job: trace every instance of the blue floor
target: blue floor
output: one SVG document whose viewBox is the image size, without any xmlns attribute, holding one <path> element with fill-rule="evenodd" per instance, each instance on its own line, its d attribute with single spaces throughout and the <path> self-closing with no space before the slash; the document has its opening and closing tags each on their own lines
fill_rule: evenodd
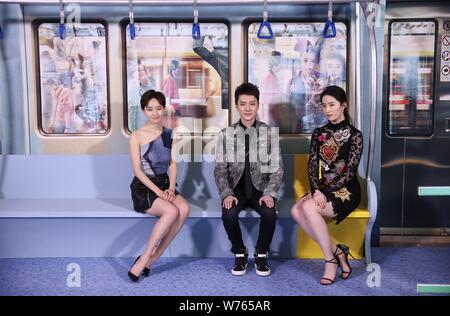
<svg viewBox="0 0 450 316">
<path fill-rule="evenodd" d="M 416 288 L 417 283 L 450 284 L 450 247 L 435 247 L 431 248 L 373 248 L 373 262 L 381 266 L 381 287 L 368 287 L 367 279 L 371 280 L 371 271 L 366 271 L 366 267 L 362 261 L 352 261 L 353 273 L 349 280 L 342 280 L 338 278 L 336 283 L 330 286 L 322 286 L 318 283 L 323 271 L 323 264 L 321 260 L 277 259 L 270 259 L 273 274 L 269 277 L 258 277 L 251 263 L 247 275 L 240 277 L 232 276 L 229 272 L 233 262 L 233 258 L 161 258 L 154 266 L 148 278 L 141 277 L 138 283 L 132 283 L 127 276 L 127 272 L 134 258 L 45 258 L 23 259 L 0 259 L 0 295 L 165 295 L 208 296 L 212 295 L 249 296 L 261 296 L 338 295 L 418 295 Z M 78 264 L 81 271 L 81 287 L 68 287 L 66 281 L 70 273 L 65 270 L 70 263 Z"/>
</svg>

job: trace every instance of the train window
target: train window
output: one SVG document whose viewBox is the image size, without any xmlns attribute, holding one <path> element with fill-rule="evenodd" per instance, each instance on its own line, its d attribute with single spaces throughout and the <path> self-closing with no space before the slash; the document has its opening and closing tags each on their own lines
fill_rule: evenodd
<svg viewBox="0 0 450 316">
<path fill-rule="evenodd" d="M 436 23 L 432 21 L 394 21 L 390 21 L 389 32 L 389 89 L 387 131 L 390 136 L 430 136 L 433 132 L 433 105 L 434 69 L 436 30 Z"/>
<path fill-rule="evenodd" d="M 39 81 L 40 85 L 39 128 L 45 135 L 58 134 L 89 134 L 93 135 L 104 134 L 108 131 L 109 125 L 106 59 L 106 29 L 104 25 L 99 23 L 87 23 L 75 24 L 71 27 L 66 27 L 66 38 L 62 41 L 59 36 L 59 23 L 41 23 L 38 27 Z"/>
<path fill-rule="evenodd" d="M 317 127 L 326 123 L 326 119 L 323 114 L 319 96 L 325 87 L 331 85 L 337 85 L 346 90 L 347 31 L 345 23 L 337 22 L 336 27 L 337 36 L 332 39 L 322 39 L 323 23 L 271 23 L 274 36 L 269 40 L 262 40 L 257 37 L 257 33 L 260 23 L 253 23 L 248 26 L 248 56 L 247 73 L 249 81 L 259 86 L 261 94 L 260 101 L 259 118 L 272 126 L 278 126 L 283 134 L 311 133 Z"/>
<path fill-rule="evenodd" d="M 177 127 L 179 134 L 197 135 L 228 126 L 228 26 L 222 23 L 201 23 L 201 38 L 197 40 L 192 39 L 192 23 L 135 23 L 136 31 L 136 37 L 133 41 L 128 35 L 126 40 L 127 72 L 127 118 L 126 123 L 128 130 L 132 132 L 147 122 L 140 108 L 140 98 L 145 91 L 152 89 L 162 91 L 166 97 L 167 117 L 164 125 L 172 128 Z"/>
</svg>

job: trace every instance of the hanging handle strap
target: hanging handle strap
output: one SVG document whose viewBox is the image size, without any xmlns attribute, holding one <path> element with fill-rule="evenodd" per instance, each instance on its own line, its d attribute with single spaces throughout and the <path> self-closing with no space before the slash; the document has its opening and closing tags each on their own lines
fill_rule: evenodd
<svg viewBox="0 0 450 316">
<path fill-rule="evenodd" d="M 268 9 L 267 0 L 264 0 L 264 1 L 263 22 L 261 23 L 257 33 L 257 37 L 260 39 L 272 39 L 273 37 L 273 32 L 270 24 L 268 20 Z M 262 32 L 264 28 L 267 28 L 269 35 L 262 35 Z"/>
<path fill-rule="evenodd" d="M 0 40 L 4 38 L 4 33 L 2 28 L 0 24 Z"/>
<path fill-rule="evenodd" d="M 59 36 L 61 40 L 64 40 L 66 37 L 65 17 L 65 16 L 63 0 L 60 0 L 60 15 L 59 32 Z"/>
<path fill-rule="evenodd" d="M 134 40 L 136 36 L 136 30 L 134 20 L 133 2 L 132 0 L 129 0 L 129 17 L 130 21 L 129 28 L 130 36 L 131 40 Z"/>
<path fill-rule="evenodd" d="M 336 31 L 335 24 L 333 21 L 332 1 L 333 0 L 329 0 L 328 11 L 328 18 L 323 31 L 323 37 L 326 38 L 332 38 L 336 37 Z M 329 30 L 331 27 L 331 32 L 329 35 Z"/>
<path fill-rule="evenodd" d="M 201 35 L 200 26 L 198 20 L 198 5 L 197 0 L 194 0 L 194 22 L 192 26 L 192 38 L 196 40 L 200 39 Z"/>
</svg>

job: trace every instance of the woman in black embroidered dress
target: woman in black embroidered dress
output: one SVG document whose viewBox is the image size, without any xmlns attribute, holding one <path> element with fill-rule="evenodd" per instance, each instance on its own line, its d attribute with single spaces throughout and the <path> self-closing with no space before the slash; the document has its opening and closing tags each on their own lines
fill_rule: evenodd
<svg viewBox="0 0 450 316">
<path fill-rule="evenodd" d="M 363 149 L 363 140 L 362 133 L 351 124 L 348 113 L 347 98 L 344 90 L 337 86 L 329 86 L 321 93 L 320 98 L 324 113 L 329 121 L 326 125 L 315 129 L 311 137 L 309 164 L 308 168 L 311 192 L 298 200 L 291 210 L 292 216 L 305 232 L 321 246 L 325 260 L 325 270 L 320 282 L 323 286 L 333 284 L 338 266 L 342 269 L 341 278 L 346 279 L 350 276 L 351 268 L 348 262 L 349 248 L 342 244 L 335 245 L 330 237 L 324 217 L 336 219 L 336 225 L 350 214 L 360 203 L 361 193 L 357 175 L 358 167 Z M 319 167 L 322 171 L 319 179 Z"/>
</svg>

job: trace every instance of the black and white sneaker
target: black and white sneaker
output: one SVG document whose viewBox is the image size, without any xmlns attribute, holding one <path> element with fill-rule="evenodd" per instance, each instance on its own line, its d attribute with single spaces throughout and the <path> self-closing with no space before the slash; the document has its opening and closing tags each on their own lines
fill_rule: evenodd
<svg viewBox="0 0 450 316">
<path fill-rule="evenodd" d="M 235 263 L 231 271 L 232 274 L 237 276 L 241 276 L 246 274 L 246 271 L 248 259 L 248 254 L 235 254 Z"/>
<path fill-rule="evenodd" d="M 268 255 L 268 253 L 258 254 L 254 253 L 255 261 L 256 274 L 260 276 L 269 276 L 271 273 L 271 271 L 267 263 Z"/>
</svg>

